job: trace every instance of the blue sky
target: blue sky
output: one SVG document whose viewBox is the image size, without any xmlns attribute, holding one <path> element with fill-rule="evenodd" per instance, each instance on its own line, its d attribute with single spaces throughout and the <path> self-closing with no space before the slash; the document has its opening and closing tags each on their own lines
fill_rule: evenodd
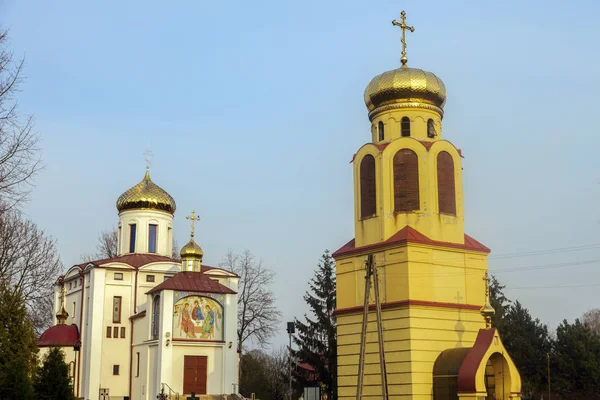
<svg viewBox="0 0 600 400">
<path fill-rule="evenodd" d="M 93 252 L 98 232 L 117 224 L 116 197 L 143 177 L 145 148 L 153 148 L 152 178 L 176 198 L 175 234 L 180 245 L 186 243 L 189 229 L 184 217 L 194 208 L 202 218 L 195 232 L 208 264 L 216 265 L 227 251 L 249 249 L 277 272 L 275 291 L 286 321 L 307 311 L 302 296 L 323 249 L 335 250 L 353 236 L 351 156 L 371 136 L 362 91 L 374 75 L 399 66 L 400 34 L 390 23 L 404 8 L 416 32 L 408 35 L 408 65 L 432 71 L 445 81 L 448 93 L 444 121 L 444 137 L 463 149 L 466 232 L 492 248 L 491 270 L 600 259 L 600 249 L 495 259 L 497 255 L 600 243 L 600 183 L 598 110 L 600 90 L 597 17 L 600 5 L 591 1 L 567 3 L 555 1 L 447 2 L 368 1 L 230 2 L 76 1 L 46 2 L 0 0 L 0 23 L 9 30 L 15 55 L 26 57 L 26 78 L 19 97 L 22 114 L 34 114 L 46 166 L 25 212 L 57 240 L 65 267 L 80 261 L 80 254 Z M 553 287 L 600 283 L 600 261 L 560 268 L 498 273 L 510 298 L 519 299 L 537 317 L 555 327 L 563 318 L 572 319 L 599 305 L 598 287 Z M 285 344 L 283 322 L 275 345 Z M 531 290 L 518 289 L 531 286 L 547 288 Z"/>
</svg>

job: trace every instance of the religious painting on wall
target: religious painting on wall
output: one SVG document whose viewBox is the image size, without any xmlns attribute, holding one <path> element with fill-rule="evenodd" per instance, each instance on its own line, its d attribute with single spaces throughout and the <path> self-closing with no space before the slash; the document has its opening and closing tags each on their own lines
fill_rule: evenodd
<svg viewBox="0 0 600 400">
<path fill-rule="evenodd" d="M 176 294 L 173 315 L 173 338 L 177 339 L 206 340 L 223 340 L 223 307 L 218 301 L 211 297 L 198 295 L 189 295 L 184 297 Z"/>
</svg>

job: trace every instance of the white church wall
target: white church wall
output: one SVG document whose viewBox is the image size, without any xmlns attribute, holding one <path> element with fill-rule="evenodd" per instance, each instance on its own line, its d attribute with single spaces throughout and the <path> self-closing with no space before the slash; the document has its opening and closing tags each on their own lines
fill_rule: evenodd
<svg viewBox="0 0 600 400">
<path fill-rule="evenodd" d="M 105 296 L 104 289 L 106 278 L 106 270 L 95 268 L 90 270 L 89 275 L 90 280 L 87 301 L 90 303 L 87 318 L 87 324 L 84 328 L 84 336 L 82 341 L 84 354 L 84 364 L 81 372 L 84 379 L 81 395 L 87 400 L 99 400 L 99 389 L 101 385 L 100 379 L 103 362 L 102 357 L 103 354 L 102 349 L 104 310 L 104 300 Z"/>
<path fill-rule="evenodd" d="M 158 373 L 155 382 L 157 391 L 152 394 L 155 399 L 161 386 L 161 383 L 165 383 L 172 387 L 172 360 L 173 344 L 171 336 L 172 328 L 172 318 L 173 292 L 168 290 L 160 292 L 160 320 L 159 333 L 157 342 L 157 346 L 156 369 Z"/>
<path fill-rule="evenodd" d="M 223 360 L 225 367 L 223 371 L 224 381 L 224 393 L 229 393 L 238 392 L 238 368 L 237 339 L 237 295 L 227 295 L 225 301 L 225 327 L 225 341 L 226 345 L 224 348 Z M 230 289 L 237 291 L 237 278 L 230 278 Z"/>
<path fill-rule="evenodd" d="M 133 360 L 134 364 L 132 370 L 132 399 L 148 399 L 149 387 L 148 385 L 151 361 L 149 358 L 150 354 L 150 347 L 146 344 L 142 344 L 140 345 L 134 345 L 133 352 Z"/>
<path fill-rule="evenodd" d="M 104 289 L 104 302 L 103 325 L 101 331 L 102 362 L 100 383 L 102 388 L 108 388 L 111 396 L 129 396 L 129 390 L 130 328 L 131 330 L 129 318 L 132 314 L 133 305 L 131 291 L 133 278 L 135 273 L 125 269 L 107 268 Z M 113 307 L 115 298 L 120 298 L 120 309 L 116 313 Z M 122 274 L 122 280 L 115 278 L 115 274 Z M 114 366 L 118 366 L 118 374 L 114 374 Z M 111 331 L 109 338 L 107 331 L 109 327 Z"/>
<path fill-rule="evenodd" d="M 168 213 L 154 210 L 128 210 L 120 213 L 119 216 L 118 243 L 119 255 L 130 253 L 130 230 L 129 225 L 134 224 L 136 225 L 135 253 L 149 253 L 148 245 L 149 233 L 149 225 L 154 224 L 158 226 L 157 231 L 157 250 L 155 254 L 171 256 L 172 250 L 172 229 L 173 215 Z"/>
</svg>

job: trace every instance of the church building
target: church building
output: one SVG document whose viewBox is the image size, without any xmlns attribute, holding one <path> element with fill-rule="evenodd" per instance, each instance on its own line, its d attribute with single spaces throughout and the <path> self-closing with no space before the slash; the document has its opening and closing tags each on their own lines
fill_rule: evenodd
<svg viewBox="0 0 600 400">
<path fill-rule="evenodd" d="M 173 240 L 173 223 L 176 206 L 174 199 L 152 181 L 147 170 L 143 180 L 122 194 L 117 201 L 118 219 L 117 257 L 74 265 L 57 281 L 54 299 L 57 323 L 41 335 L 37 345 L 43 350 L 55 345 L 63 348 L 73 379 L 75 396 L 89 400 L 156 399 L 160 393 L 184 398 L 192 393 L 208 398 L 224 398 L 238 391 L 237 314 L 237 291 L 239 276 L 228 270 L 202 265 L 203 251 L 194 240 L 194 222 L 198 219 L 193 211 L 188 218 L 192 224 L 190 241 L 180 250 L 181 260 L 172 258 Z"/>
<path fill-rule="evenodd" d="M 381 399 L 385 389 L 390 399 L 439 400 L 521 399 L 521 383 L 519 373 L 504 346 L 498 333 L 488 322 L 494 311 L 489 304 L 487 259 L 490 249 L 464 232 L 464 217 L 462 179 L 462 151 L 444 137 L 443 119 L 446 89 L 442 80 L 432 73 L 407 66 L 405 31 L 415 31 L 406 23 L 403 11 L 401 22 L 392 22 L 402 30 L 402 55 L 400 67 L 375 76 L 365 89 L 364 98 L 371 126 L 369 140 L 353 156 L 354 194 L 354 238 L 334 253 L 337 281 L 338 399 L 357 399 L 365 290 L 365 263 L 371 256 L 377 269 L 385 360 L 381 368 L 375 311 L 368 311 L 362 392 L 362 398 Z M 366 294 L 370 299 L 370 309 L 375 309 L 375 291 Z M 382 385 L 382 371 L 387 378 L 387 385 Z"/>
</svg>

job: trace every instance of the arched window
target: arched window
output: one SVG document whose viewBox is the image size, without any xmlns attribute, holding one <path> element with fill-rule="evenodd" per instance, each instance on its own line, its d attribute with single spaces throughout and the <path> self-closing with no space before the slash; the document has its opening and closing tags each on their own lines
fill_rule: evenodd
<svg viewBox="0 0 600 400">
<path fill-rule="evenodd" d="M 153 300 L 152 315 L 152 339 L 158 339 L 159 334 L 160 320 L 160 295 L 156 295 Z"/>
<path fill-rule="evenodd" d="M 438 154 L 437 161 L 438 194 L 439 212 L 447 214 L 456 215 L 455 177 L 453 157 L 447 152 L 443 151 Z"/>
<path fill-rule="evenodd" d="M 376 191 L 375 168 L 375 158 L 371 155 L 366 155 L 362 160 L 360 166 L 360 194 L 361 218 L 365 218 L 370 217 L 376 214 Z"/>
<path fill-rule="evenodd" d="M 410 129 L 411 130 L 410 124 L 411 126 L 410 119 L 407 117 L 403 117 L 401 120 L 401 136 L 404 137 L 410 137 L 411 135 Z"/>
<path fill-rule="evenodd" d="M 378 124 L 378 139 L 379 141 L 383 141 L 385 139 L 384 130 L 384 124 L 381 120 Z"/>
<path fill-rule="evenodd" d="M 418 161 L 418 157 L 416 153 L 409 149 L 401 149 L 395 155 L 393 160 L 394 186 L 394 211 L 399 212 L 406 212 L 420 209 L 419 184 Z"/>
<path fill-rule="evenodd" d="M 438 135 L 435 129 L 435 125 L 433 119 L 428 119 L 427 126 L 427 134 L 429 138 L 433 138 Z"/>
</svg>

